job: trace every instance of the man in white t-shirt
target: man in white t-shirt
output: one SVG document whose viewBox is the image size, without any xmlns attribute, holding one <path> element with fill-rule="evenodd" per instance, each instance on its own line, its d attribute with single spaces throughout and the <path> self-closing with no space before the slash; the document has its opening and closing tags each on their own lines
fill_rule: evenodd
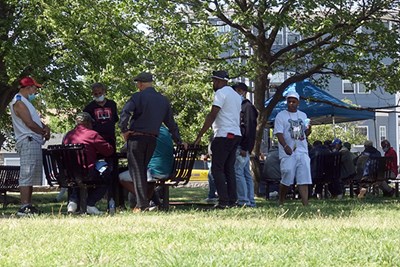
<svg viewBox="0 0 400 267">
<path fill-rule="evenodd" d="M 10 108 L 13 126 L 16 142 L 16 149 L 20 157 L 20 173 L 19 182 L 21 203 L 21 207 L 17 213 L 18 216 L 30 215 L 40 213 L 32 204 L 32 198 L 33 184 L 42 181 L 42 146 L 46 140 L 50 139 L 50 130 L 45 124 L 41 122 L 39 115 L 31 102 L 36 97 L 37 89 L 41 87 L 32 77 L 24 77 L 19 82 L 19 91 L 14 97 L 10 103 Z"/>
<path fill-rule="evenodd" d="M 289 187 L 293 184 L 295 179 L 303 205 L 308 205 L 308 185 L 312 183 L 310 168 L 310 159 L 308 155 L 308 146 L 306 137 L 311 133 L 311 126 L 305 113 L 298 110 L 299 102 L 299 97 L 298 93 L 294 91 L 290 91 L 286 96 L 287 102 L 287 110 L 279 112 L 275 119 L 274 128 L 274 133 L 277 137 L 279 142 L 279 152 L 281 175 L 281 181 L 279 189 L 279 204 L 282 205 L 286 197 Z"/>
<path fill-rule="evenodd" d="M 206 118 L 202 128 L 198 134 L 194 144 L 199 143 L 204 133 L 212 126 L 214 133 L 214 137 L 211 143 L 212 159 L 211 170 L 215 183 L 219 199 L 214 208 L 223 209 L 230 207 L 235 206 L 237 199 L 235 173 L 234 165 L 236 158 L 236 150 L 241 138 L 240 123 L 241 101 L 241 97 L 235 92 L 233 88 L 227 85 L 229 78 L 227 71 L 214 71 L 212 76 L 213 88 L 215 92 L 213 104 L 211 110 Z"/>
</svg>

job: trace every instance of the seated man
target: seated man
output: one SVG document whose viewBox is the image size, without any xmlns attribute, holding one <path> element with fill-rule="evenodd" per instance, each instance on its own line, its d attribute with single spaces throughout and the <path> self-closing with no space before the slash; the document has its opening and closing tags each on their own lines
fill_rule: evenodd
<svg viewBox="0 0 400 267">
<path fill-rule="evenodd" d="M 101 173 L 95 168 L 98 157 L 106 157 L 111 156 L 114 152 L 113 147 L 100 136 L 96 131 L 92 130 L 92 122 L 93 120 L 89 113 L 85 112 L 77 113 L 76 120 L 76 127 L 65 135 L 63 142 L 65 144 L 85 144 L 85 151 L 87 158 L 87 166 L 83 166 L 84 168 L 88 168 L 90 173 L 94 176 L 95 179 L 103 179 L 110 180 L 110 172 Z M 104 196 L 108 187 L 100 186 L 98 187 L 88 189 L 87 206 L 87 213 L 97 215 L 102 213 L 94 205 Z M 67 208 L 68 212 L 74 212 L 77 210 L 78 194 L 79 189 L 74 188 L 70 196 Z"/>
<path fill-rule="evenodd" d="M 364 198 L 365 195 L 367 191 L 369 175 L 369 169 L 370 159 L 375 157 L 381 157 L 381 153 L 374 147 L 372 141 L 368 140 L 364 143 L 365 150 L 360 154 L 360 155 L 357 161 L 357 172 L 361 173 L 362 171 L 362 175 L 360 183 L 360 192 L 358 196 L 359 199 Z M 392 196 L 395 192 L 395 190 L 389 186 L 386 182 L 382 181 L 379 185 L 385 196 Z"/>
<path fill-rule="evenodd" d="M 324 146 L 320 140 L 317 140 L 313 142 L 312 148 L 309 152 L 310 162 L 311 173 L 314 190 L 313 196 L 314 196 L 319 199 L 323 198 L 322 197 L 323 188 L 323 184 L 319 183 L 316 183 L 317 178 L 317 157 L 320 155 L 324 155 L 329 154 L 331 153 L 330 149 L 330 145 L 331 141 L 324 141 Z"/>
<path fill-rule="evenodd" d="M 279 184 L 281 179 L 280 164 L 278 147 L 276 146 L 271 146 L 264 162 L 263 173 L 263 178 L 265 178 L 267 183 L 270 182 L 276 183 L 277 184 L 270 187 L 269 188 L 269 192 L 265 193 L 268 194 L 272 197 L 277 197 L 277 193 L 279 190 Z"/>
<path fill-rule="evenodd" d="M 344 184 L 350 182 L 355 177 L 356 173 L 355 165 L 354 165 L 353 161 L 355 157 L 353 153 L 351 153 L 349 149 L 345 146 L 344 145 L 340 139 L 336 138 L 333 142 L 334 146 L 335 144 L 334 151 L 340 152 L 341 158 L 340 181 L 343 193 L 345 192 L 344 188 Z"/>
<path fill-rule="evenodd" d="M 158 179 L 168 178 L 171 174 L 173 170 L 173 143 L 171 135 L 166 127 L 161 126 L 157 139 L 156 147 L 152 157 L 148 165 L 148 169 L 147 173 L 148 177 L 148 189 L 147 196 L 149 200 L 152 199 L 156 205 L 159 205 L 159 201 L 157 197 L 153 198 L 154 193 L 155 183 Z M 127 171 L 120 173 L 119 177 L 121 185 L 125 188 L 132 194 L 135 195 L 132 177 L 129 172 L 129 169 Z"/>
</svg>

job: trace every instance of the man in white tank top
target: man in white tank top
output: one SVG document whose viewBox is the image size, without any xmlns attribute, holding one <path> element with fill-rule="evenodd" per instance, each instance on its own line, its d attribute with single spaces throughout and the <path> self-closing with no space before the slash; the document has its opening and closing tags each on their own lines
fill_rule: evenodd
<svg viewBox="0 0 400 267">
<path fill-rule="evenodd" d="M 18 216 L 30 215 L 40 213 L 32 204 L 32 198 L 33 184 L 42 180 L 42 146 L 46 140 L 50 139 L 50 130 L 45 124 L 41 122 L 39 115 L 34 107 L 30 102 L 36 97 L 37 89 L 41 87 L 32 77 L 24 77 L 19 82 L 19 91 L 14 97 L 10 103 L 10 108 L 12 120 L 16 141 L 16 149 L 20 157 L 20 172 L 19 183 L 20 189 L 21 207 L 17 213 Z"/>
</svg>

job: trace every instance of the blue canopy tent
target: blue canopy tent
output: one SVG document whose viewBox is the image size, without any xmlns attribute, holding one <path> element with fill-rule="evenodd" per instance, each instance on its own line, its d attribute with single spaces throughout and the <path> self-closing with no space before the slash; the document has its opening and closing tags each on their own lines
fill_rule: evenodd
<svg viewBox="0 0 400 267">
<path fill-rule="evenodd" d="M 285 97 L 288 91 L 296 91 L 300 96 L 300 104 L 298 109 L 306 113 L 311 120 L 312 125 L 327 124 L 332 124 L 344 122 L 373 119 L 375 118 L 375 113 L 371 111 L 354 107 L 334 97 L 311 83 L 307 80 L 306 80 L 292 84 L 286 88 L 283 94 Z M 286 99 L 282 99 L 274 108 L 268 120 L 268 124 L 272 126 L 276 116 L 279 112 L 286 109 Z M 265 102 L 265 106 L 268 106 L 272 98 L 270 98 Z"/>
</svg>

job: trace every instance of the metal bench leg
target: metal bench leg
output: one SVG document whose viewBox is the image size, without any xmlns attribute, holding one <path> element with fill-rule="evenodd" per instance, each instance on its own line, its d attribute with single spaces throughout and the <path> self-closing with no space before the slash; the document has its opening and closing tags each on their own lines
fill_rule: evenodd
<svg viewBox="0 0 400 267">
<path fill-rule="evenodd" d="M 168 210 L 169 208 L 169 186 L 164 184 L 161 185 L 161 189 L 163 200 L 161 204 L 161 206 L 162 210 Z"/>
<path fill-rule="evenodd" d="M 80 193 L 79 202 L 80 200 L 80 213 L 87 213 L 87 194 L 88 196 L 87 187 L 84 185 L 83 185 L 79 187 Z"/>
</svg>

